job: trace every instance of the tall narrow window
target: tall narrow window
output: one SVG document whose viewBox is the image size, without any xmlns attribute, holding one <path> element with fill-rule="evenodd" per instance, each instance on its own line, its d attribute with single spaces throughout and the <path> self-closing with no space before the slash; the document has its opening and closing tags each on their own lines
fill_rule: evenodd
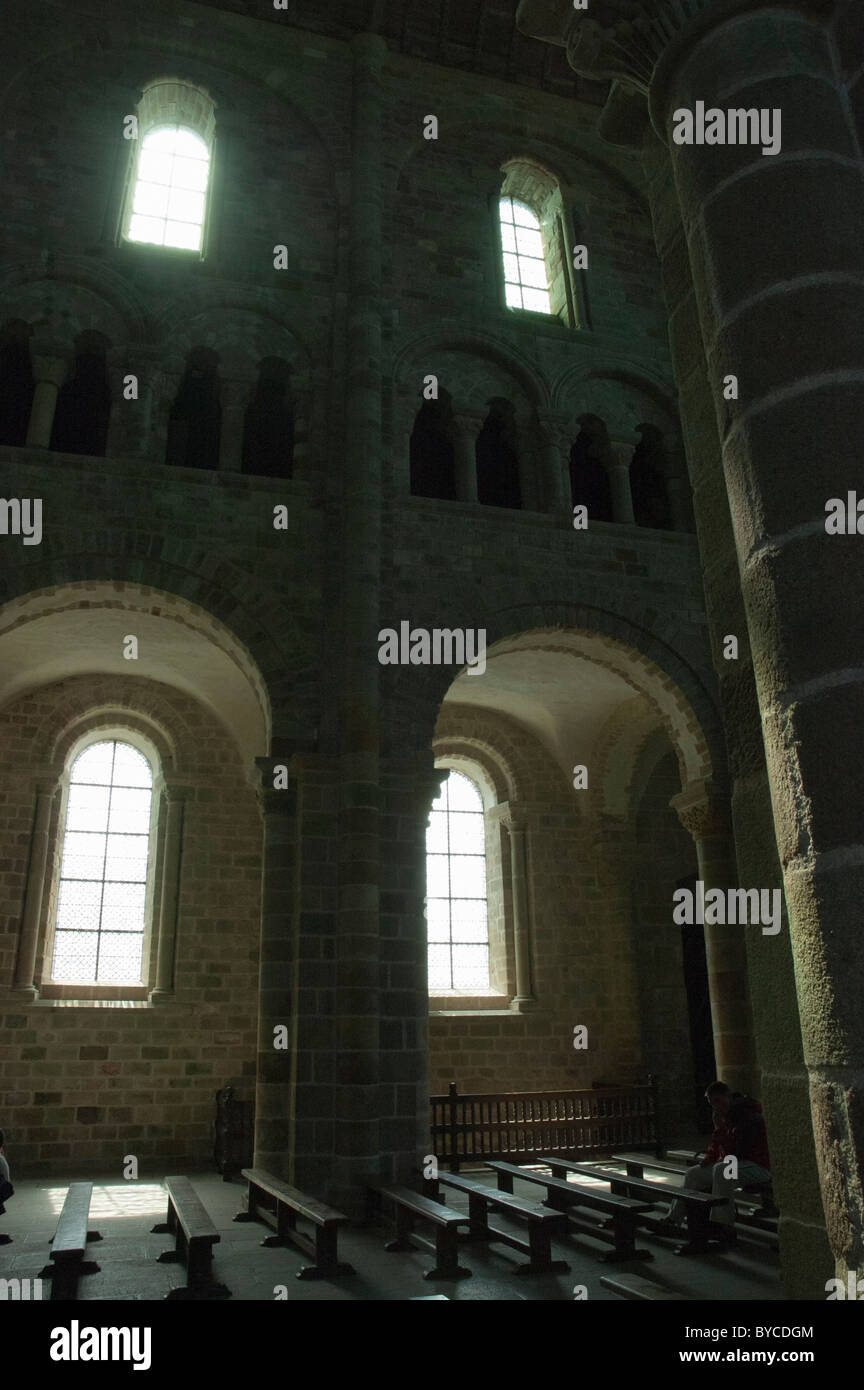
<svg viewBox="0 0 864 1390">
<path fill-rule="evenodd" d="M 195 250 L 201 249 L 207 184 L 209 180 L 209 151 L 205 142 L 191 130 L 176 126 L 152 130 L 143 139 L 133 197 L 128 240 Z"/>
<path fill-rule="evenodd" d="M 432 806 L 427 834 L 427 888 L 428 968 L 430 993 L 437 994 L 449 991 L 481 992 L 490 989 L 484 816 L 481 797 L 473 781 L 452 770 Z"/>
<path fill-rule="evenodd" d="M 552 312 L 549 290 L 549 282 L 540 221 L 529 206 L 511 197 L 503 197 L 500 201 L 500 212 L 506 303 L 509 307 L 526 309 L 548 314 Z"/>
<path fill-rule="evenodd" d="M 51 982 L 61 984 L 141 984 L 148 860 L 150 856 L 152 769 L 146 757 L 130 744 L 115 740 L 92 743 L 76 759 L 71 768 L 61 861 L 54 940 Z"/>
<path fill-rule="evenodd" d="M 133 159 L 122 226 L 126 241 L 202 252 L 215 125 L 215 105 L 205 90 L 175 78 L 161 78 L 145 86 L 137 109 L 138 135 L 133 144 Z"/>
</svg>

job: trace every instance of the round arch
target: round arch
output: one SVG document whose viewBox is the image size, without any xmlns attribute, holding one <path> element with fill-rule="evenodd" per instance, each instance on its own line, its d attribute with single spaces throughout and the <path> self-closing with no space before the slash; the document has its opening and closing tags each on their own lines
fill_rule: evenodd
<svg viewBox="0 0 864 1390">
<path fill-rule="evenodd" d="M 133 716 L 151 713 L 169 764 L 177 765 L 176 740 L 167 735 L 167 728 L 177 724 L 166 688 L 175 687 L 202 701 L 231 732 L 248 767 L 269 751 L 272 722 L 268 684 L 251 650 L 209 609 L 176 593 L 126 581 L 121 587 L 102 578 L 25 592 L 0 607 L 0 703 L 5 703 L 28 689 L 80 675 L 135 678 L 137 687 L 119 702 L 113 690 L 103 711 L 93 709 L 92 696 L 76 708 L 74 704 L 61 724 L 97 716 L 115 721 L 126 707 Z M 46 743 L 58 757 L 64 744 L 63 728 L 45 728 Z M 131 664 L 125 657 L 131 626 L 139 657 Z M 148 680 L 146 697 L 138 693 L 141 676 Z"/>
</svg>

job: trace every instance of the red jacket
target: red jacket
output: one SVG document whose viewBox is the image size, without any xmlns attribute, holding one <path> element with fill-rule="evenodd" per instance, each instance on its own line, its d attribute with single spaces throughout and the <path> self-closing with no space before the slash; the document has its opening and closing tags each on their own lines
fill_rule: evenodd
<svg viewBox="0 0 864 1390">
<path fill-rule="evenodd" d="M 708 1166 L 732 1154 L 741 1161 L 748 1160 L 770 1171 L 771 1165 L 764 1119 L 760 1102 L 750 1097 L 734 1093 L 727 1113 L 713 1133 L 710 1145 L 702 1162 L 702 1166 Z"/>
</svg>

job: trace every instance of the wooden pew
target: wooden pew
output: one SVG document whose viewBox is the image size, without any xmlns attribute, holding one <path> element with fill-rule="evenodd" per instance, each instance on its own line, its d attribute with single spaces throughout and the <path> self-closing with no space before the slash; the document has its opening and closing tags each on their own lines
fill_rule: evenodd
<svg viewBox="0 0 864 1390">
<path fill-rule="evenodd" d="M 314 1263 L 304 1267 L 295 1275 L 299 1279 L 320 1279 L 356 1273 L 352 1266 L 338 1260 L 338 1230 L 349 1222 L 348 1217 L 261 1169 L 242 1169 L 242 1175 L 248 1182 L 247 1210 L 240 1213 L 233 1219 L 238 1222 L 260 1220 L 271 1227 L 275 1234 L 262 1240 L 263 1247 L 293 1245 L 314 1258 Z M 314 1238 L 297 1229 L 298 1216 L 314 1226 Z M 275 1212 L 261 1199 L 270 1197 L 275 1207 Z"/>
<path fill-rule="evenodd" d="M 780 1213 L 774 1202 L 773 1183 L 744 1185 L 735 1192 L 736 1205 L 747 1209 L 739 1213 L 739 1220 L 763 1229 L 776 1231 L 776 1219 Z M 669 1150 L 666 1157 L 673 1161 L 666 1164 L 655 1163 L 638 1154 L 615 1156 L 615 1161 L 642 1162 L 644 1166 L 672 1173 L 679 1173 L 699 1160 L 702 1155 L 691 1155 L 687 1150 Z"/>
<path fill-rule="evenodd" d="M 469 1225 L 469 1218 L 432 1199 L 421 1195 L 408 1188 L 367 1179 L 367 1194 L 373 1194 L 379 1208 L 381 1198 L 385 1197 L 394 1202 L 396 1209 L 396 1238 L 384 1247 L 389 1252 L 409 1251 L 421 1246 L 436 1253 L 436 1266 L 424 1274 L 424 1279 L 459 1279 L 471 1277 L 472 1270 L 460 1265 L 458 1259 L 458 1243 L 459 1227 Z M 414 1222 L 416 1218 L 428 1222 L 435 1227 L 435 1244 L 414 1232 Z M 367 1213 L 371 1207 L 367 1201 Z"/>
<path fill-rule="evenodd" d="M 186 1269 L 187 1286 L 172 1290 L 166 1297 L 171 1300 L 204 1296 L 209 1297 L 230 1296 L 226 1286 L 213 1283 L 211 1278 L 212 1246 L 222 1240 L 188 1177 L 172 1176 L 164 1179 L 168 1200 L 166 1221 L 152 1227 L 152 1233 L 168 1233 L 174 1237 L 176 1247 L 159 1255 L 158 1260 L 162 1263 L 183 1263 Z"/>
<path fill-rule="evenodd" d="M 529 1256 L 528 1263 L 518 1266 L 518 1274 L 549 1273 L 569 1270 L 567 1261 L 551 1259 L 551 1236 L 560 1233 L 567 1223 L 566 1213 L 549 1211 L 539 1203 L 514 1196 L 485 1186 L 474 1179 L 439 1171 L 437 1182 L 466 1193 L 469 1200 L 469 1229 L 471 1238 L 503 1243 Z M 488 1208 L 500 1210 L 507 1216 L 528 1225 L 528 1242 L 488 1224 Z"/>
<path fill-rule="evenodd" d="M 497 1174 L 498 1189 L 512 1194 L 514 1178 L 545 1187 L 548 1195 L 544 1204 L 558 1211 L 567 1211 L 573 1207 L 583 1207 L 600 1212 L 611 1218 L 614 1249 L 600 1257 L 606 1262 L 614 1260 L 653 1259 L 651 1252 L 637 1249 L 635 1241 L 637 1216 L 652 1208 L 650 1203 L 604 1193 L 555 1177 L 548 1177 L 502 1161 L 489 1160 L 486 1165 Z M 609 1242 L 608 1232 L 602 1228 L 594 1228 L 585 1232 L 598 1239 Z"/>
<path fill-rule="evenodd" d="M 102 1240 L 101 1235 L 95 1231 L 88 1231 L 89 1209 L 92 1193 L 92 1182 L 74 1182 L 69 1185 L 55 1234 L 51 1242 L 51 1263 L 41 1270 L 39 1278 L 52 1278 L 51 1301 L 75 1301 L 78 1279 L 81 1275 L 100 1272 L 98 1263 L 83 1260 L 87 1243 Z"/>
<path fill-rule="evenodd" d="M 668 1202 L 674 1198 L 681 1199 L 685 1206 L 688 1234 L 688 1240 L 674 1252 L 678 1255 L 705 1253 L 709 1247 L 709 1222 L 713 1207 L 723 1204 L 729 1198 L 693 1192 L 623 1175 L 617 1172 L 552 1157 L 540 1157 L 537 1161 L 548 1166 L 556 1176 L 572 1172 L 609 1183 L 612 1193 L 645 1198 L 655 1202 Z M 651 1221 L 644 1215 L 638 1219 L 644 1229 L 651 1229 Z"/>
<path fill-rule="evenodd" d="M 601 1276 L 601 1284 L 611 1289 L 625 1298 L 633 1300 L 672 1301 L 690 1301 L 685 1296 L 666 1289 L 636 1274 L 618 1273 L 619 1274 Z"/>
</svg>

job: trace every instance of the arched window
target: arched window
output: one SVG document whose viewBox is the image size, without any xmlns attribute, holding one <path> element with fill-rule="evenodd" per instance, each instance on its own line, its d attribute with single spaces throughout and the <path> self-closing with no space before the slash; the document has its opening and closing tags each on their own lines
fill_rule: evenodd
<svg viewBox="0 0 864 1390">
<path fill-rule="evenodd" d="M 533 210 L 524 203 L 510 197 L 502 197 L 499 203 L 506 303 L 509 307 L 526 309 L 547 314 L 552 314 L 548 273 L 540 222 Z"/>
<path fill-rule="evenodd" d="M 50 977 L 52 984 L 99 985 L 141 985 L 147 905 L 148 868 L 151 857 L 153 767 L 137 748 L 116 738 L 90 743 L 71 765 L 62 845 Z"/>
<path fill-rule="evenodd" d="M 458 990 L 473 993 L 490 989 L 484 810 L 481 797 L 476 785 L 462 774 L 451 770 L 438 798 L 433 802 L 427 832 L 427 896 L 426 901 L 429 990 L 434 995 Z"/>
<path fill-rule="evenodd" d="M 127 241 L 201 252 L 203 243 L 215 119 L 213 101 L 201 89 L 173 79 L 160 79 L 144 89 L 137 113 L 138 134 L 123 223 L 123 235 Z"/>
</svg>

